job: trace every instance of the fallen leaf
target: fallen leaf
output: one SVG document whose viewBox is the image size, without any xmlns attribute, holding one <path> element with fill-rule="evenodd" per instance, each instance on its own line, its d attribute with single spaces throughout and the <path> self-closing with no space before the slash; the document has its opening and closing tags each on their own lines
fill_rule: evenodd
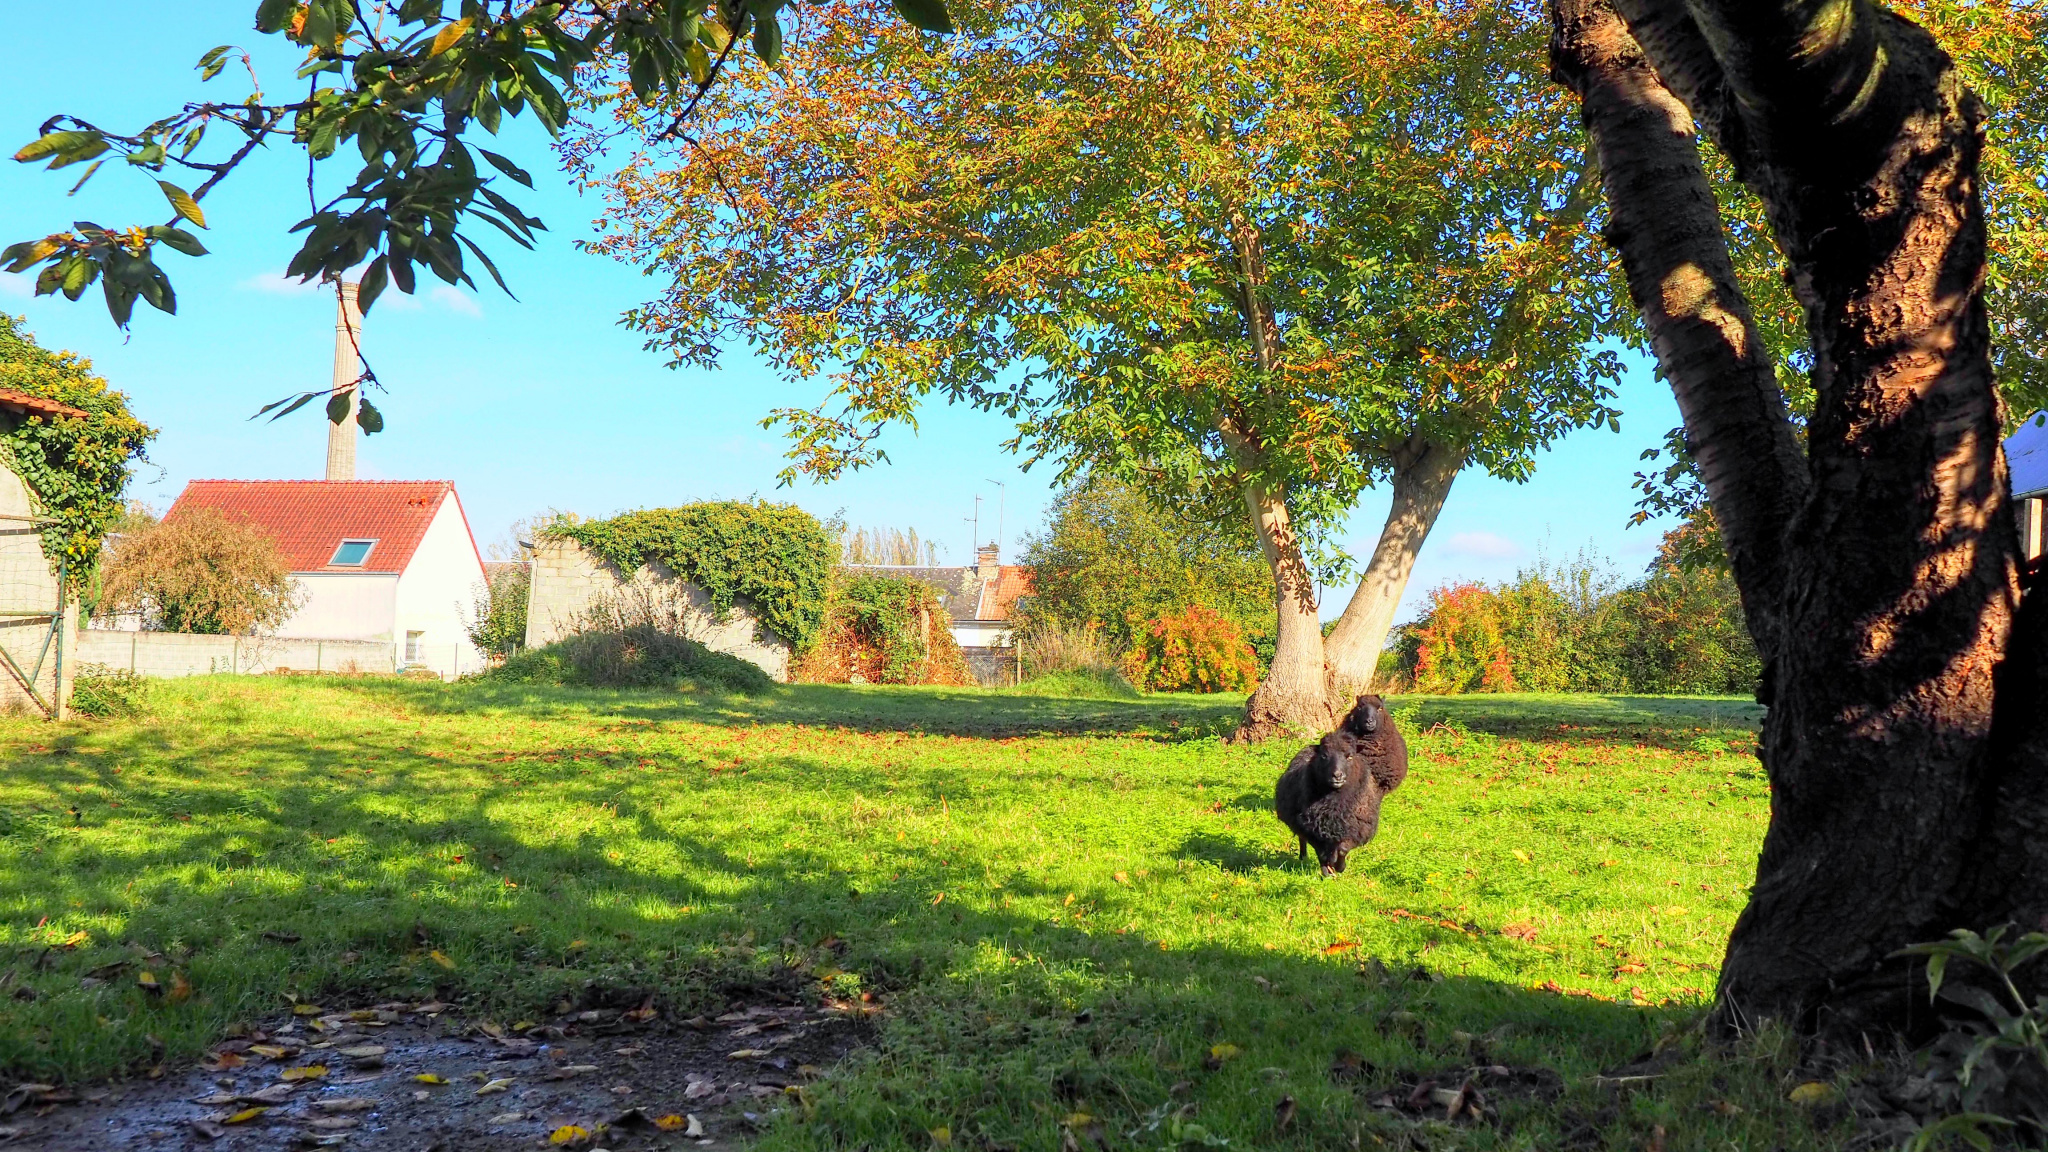
<svg viewBox="0 0 2048 1152">
<path fill-rule="evenodd" d="M 689 1124 L 689 1118 L 683 1115 L 675 1114 L 669 1114 L 653 1119 L 653 1124 L 658 1128 L 664 1131 L 678 1131 L 683 1129 Z"/>
<path fill-rule="evenodd" d="M 271 1109 L 261 1106 L 257 1106 L 243 1109 L 224 1118 L 222 1122 L 231 1125 L 242 1124 L 265 1114 Z"/>
<path fill-rule="evenodd" d="M 1345 939 L 1337 941 L 1322 949 L 1322 954 L 1331 955 L 1354 949 L 1359 946 L 1357 941 Z"/>
<path fill-rule="evenodd" d="M 307 1122 L 309 1126 L 316 1129 L 329 1130 L 341 1130 L 350 1129 L 360 1126 L 361 1121 L 355 1117 L 345 1116 L 326 1116 L 313 1118 Z"/>
<path fill-rule="evenodd" d="M 688 1084 L 684 1092 L 685 1098 L 691 1100 L 701 1099 L 715 1094 L 717 1090 L 716 1084 L 711 1080 L 693 1079 Z"/>
<path fill-rule="evenodd" d="M 1665 1152 L 1666 1144 L 1666 1129 L 1661 1125 L 1653 1125 L 1650 1141 L 1646 1146 L 1645 1152 Z"/>
<path fill-rule="evenodd" d="M 764 1049 L 745 1048 L 729 1053 L 729 1059 L 755 1059 L 771 1055 L 770 1050 Z"/>
<path fill-rule="evenodd" d="M 375 1101 L 367 1098 L 333 1098 L 315 1102 L 314 1107 L 321 1111 L 335 1113 L 366 1111 L 375 1107 Z"/>
<path fill-rule="evenodd" d="M 144 992 L 151 995 L 162 996 L 164 989 L 153 972 L 145 970 L 138 974 L 137 983 Z"/>
<path fill-rule="evenodd" d="M 1291 1095 L 1284 1095 L 1276 1105 L 1274 1111 L 1277 1132 L 1284 1133 L 1294 1118 L 1297 1108 L 1296 1102 Z"/>
<path fill-rule="evenodd" d="M 1127 884 L 1129 881 L 1128 873 L 1123 871 L 1118 871 L 1113 874 L 1113 879 L 1120 884 Z"/>
<path fill-rule="evenodd" d="M 480 1096 L 505 1092 L 514 1082 L 515 1078 L 506 1077 L 490 1080 L 477 1089 L 475 1095 Z"/>
<path fill-rule="evenodd" d="M 434 1073 L 420 1073 L 411 1078 L 415 1081 L 424 1084 L 443 1085 L 449 1082 L 443 1077 Z"/>
<path fill-rule="evenodd" d="M 325 1010 L 317 1005 L 304 1003 L 294 1004 L 292 1011 L 295 1016 L 308 1017 L 322 1015 Z"/>
<path fill-rule="evenodd" d="M 456 967 L 455 962 L 439 949 L 429 952 L 429 957 L 437 964 L 445 969 L 452 970 Z"/>
<path fill-rule="evenodd" d="M 1742 1114 L 1745 1110 L 1741 1106 L 1726 1100 L 1717 1100 L 1710 1103 L 1711 1109 L 1718 1114 L 1724 1116 L 1733 1116 Z"/>
<path fill-rule="evenodd" d="M 281 1046 L 264 1044 L 250 1045 L 249 1051 L 261 1056 L 271 1059 L 282 1059 L 291 1054 L 291 1050 Z"/>
<path fill-rule="evenodd" d="M 216 1053 L 214 1067 L 217 1070 L 231 1069 L 243 1066 L 246 1062 L 245 1058 L 238 1054 L 230 1052 Z"/>
<path fill-rule="evenodd" d="M 516 1122 L 525 1118 L 525 1113 L 514 1111 L 494 1115 L 488 1120 L 490 1124 L 497 1125 Z"/>
<path fill-rule="evenodd" d="M 321 1078 L 326 1075 L 327 1069 L 326 1065 L 315 1064 L 286 1068 L 280 1074 L 280 1078 L 287 1082 L 294 1082 Z"/>
<path fill-rule="evenodd" d="M 587 1142 L 591 1137 L 589 1130 L 577 1125 L 567 1124 L 554 1129 L 548 1136 L 549 1143 L 558 1146 L 572 1146 Z"/>
<path fill-rule="evenodd" d="M 190 998 L 193 990 L 192 986 L 182 973 L 174 972 L 168 994 L 169 1000 L 174 1003 L 181 1003 Z"/>
<path fill-rule="evenodd" d="M 685 1117 L 687 1122 L 684 1135 L 690 1138 L 701 1138 L 705 1136 L 705 1130 L 699 1118 L 695 1114 L 690 1114 Z"/>
<path fill-rule="evenodd" d="M 385 1056 L 387 1048 L 377 1045 L 360 1045 L 337 1049 L 338 1053 L 351 1058 L 367 1058 Z"/>
<path fill-rule="evenodd" d="M 216 1107 L 235 1103 L 241 1098 L 234 1094 L 227 1092 L 217 1092 L 206 1096 L 195 1099 L 193 1103 L 205 1106 Z"/>
<path fill-rule="evenodd" d="M 1209 1050 L 1210 1055 L 1219 1061 L 1231 1059 L 1240 1054 L 1241 1050 L 1236 1045 L 1227 1042 L 1214 1045 Z"/>
<path fill-rule="evenodd" d="M 949 1126 L 940 1126 L 930 1130 L 929 1134 L 935 1147 L 950 1147 L 952 1143 L 952 1134 Z"/>
<path fill-rule="evenodd" d="M 244 1095 L 241 1099 L 252 1102 L 267 1104 L 281 1103 L 289 1099 L 296 1091 L 297 1085 L 292 1083 L 283 1083 L 268 1087 L 258 1092 Z"/>
<path fill-rule="evenodd" d="M 1514 849 L 1511 853 L 1517 860 L 1524 863 L 1528 863 L 1532 857 L 1525 851 L 1520 849 Z"/>
<path fill-rule="evenodd" d="M 206 1140 L 215 1140 L 225 1135 L 225 1129 L 218 1124 L 211 1121 L 201 1119 L 192 1121 L 191 1126 L 195 1134 Z"/>
<path fill-rule="evenodd" d="M 1804 1106 L 1817 1106 L 1830 1103 L 1836 1099 L 1839 1094 L 1833 1085 L 1817 1081 L 1810 1081 L 1801 1084 L 1792 1089 L 1787 1098 L 1792 1102 Z"/>
</svg>

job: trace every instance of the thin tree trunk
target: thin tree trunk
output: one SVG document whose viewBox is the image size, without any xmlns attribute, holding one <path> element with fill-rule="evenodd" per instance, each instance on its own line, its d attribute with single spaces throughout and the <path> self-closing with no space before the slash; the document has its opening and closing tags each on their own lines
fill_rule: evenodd
<svg viewBox="0 0 2048 1152">
<path fill-rule="evenodd" d="M 1239 742 L 1298 735 L 1319 735 L 1335 725 L 1313 576 L 1306 562 L 1283 498 L 1254 480 L 1244 484 L 1244 498 L 1275 581 L 1277 628 L 1276 650 L 1269 671 L 1247 702 L 1245 719 L 1235 737 Z"/>
<path fill-rule="evenodd" d="M 1330 664 L 1338 696 L 1343 699 L 1370 690 L 1380 656 L 1418 555 L 1440 513 L 1455 478 L 1465 462 L 1460 452 L 1433 442 L 1418 433 L 1408 437 L 1395 454 L 1392 484 L 1392 504 L 1372 557 L 1340 620 L 1325 641 L 1325 658 Z"/>
<path fill-rule="evenodd" d="M 1994 711 L 2039 710 L 2039 699 L 1995 705 L 2018 589 L 1982 298 L 1983 220 L 1975 184 L 1982 112 L 1926 32 L 1861 0 L 1797 0 L 1763 8 L 1736 0 L 1617 0 L 1634 43 L 1618 34 L 1602 0 L 1556 0 L 1560 75 L 1585 95 L 1587 124 L 1605 165 L 1617 245 L 1685 414 L 1694 454 L 1719 458 L 1708 482 L 1768 670 L 1762 756 L 1773 783 L 1773 811 L 1751 899 L 1731 938 L 1718 998 L 1724 1024 L 1776 1017 L 1802 1027 L 1846 1031 L 1903 1021 L 1916 983 L 1886 958 L 1902 946 L 2041 902 L 2042 878 L 1985 864 L 2016 823 L 2042 828 L 2038 763 L 2023 771 L 2040 721 L 2012 721 L 2010 765 L 2000 777 L 1991 742 Z M 1816 396 L 1805 481 L 1784 472 L 1782 434 L 1757 407 L 1763 377 L 1738 297 L 1698 226 L 1675 226 L 1711 204 L 1673 143 L 1692 141 L 1633 55 L 1637 44 L 1765 202 L 1814 342 Z M 2019 659 L 2007 679 L 2027 681 L 2039 660 Z M 1992 781 L 2010 782 L 2002 810 Z"/>
</svg>

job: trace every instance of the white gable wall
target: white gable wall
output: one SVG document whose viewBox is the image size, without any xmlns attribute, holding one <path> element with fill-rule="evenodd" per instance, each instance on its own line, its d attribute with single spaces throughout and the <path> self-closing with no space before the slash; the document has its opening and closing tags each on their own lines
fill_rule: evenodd
<svg viewBox="0 0 2048 1152">
<path fill-rule="evenodd" d="M 483 657 L 467 638 L 466 626 L 485 580 L 484 569 L 456 496 L 450 491 L 441 504 L 404 573 L 397 580 L 391 637 L 400 664 L 405 664 L 406 632 L 419 630 L 422 649 L 416 665 L 430 668 L 446 678 L 482 669 Z"/>
<path fill-rule="evenodd" d="M 292 576 L 306 598 L 299 610 L 275 631 L 279 637 L 392 641 L 400 576 L 388 573 L 299 573 Z"/>
</svg>

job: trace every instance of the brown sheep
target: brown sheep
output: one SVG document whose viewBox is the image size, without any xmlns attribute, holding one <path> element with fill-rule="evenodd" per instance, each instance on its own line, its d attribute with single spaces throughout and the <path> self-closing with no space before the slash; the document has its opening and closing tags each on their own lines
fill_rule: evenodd
<svg viewBox="0 0 2048 1152">
<path fill-rule="evenodd" d="M 1405 780 L 1408 765 L 1405 743 L 1379 695 L 1362 695 L 1336 730 L 1297 756 L 1276 785 L 1276 808 L 1283 822 L 1296 833 L 1302 854 L 1313 844 L 1325 875 L 1343 872 L 1348 854 L 1372 839 L 1377 830 L 1382 799 Z"/>
</svg>

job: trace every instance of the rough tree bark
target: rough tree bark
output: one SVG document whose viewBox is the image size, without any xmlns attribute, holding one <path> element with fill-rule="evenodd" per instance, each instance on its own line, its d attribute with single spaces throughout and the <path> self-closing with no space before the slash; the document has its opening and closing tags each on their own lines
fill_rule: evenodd
<svg viewBox="0 0 2048 1152">
<path fill-rule="evenodd" d="M 1983 219 L 1975 182 L 1982 110 L 1927 32 L 1862 0 L 1801 0 L 1761 7 L 1730 0 L 1615 0 L 1625 28 L 1603 0 L 1553 0 L 1556 73 L 1582 95 L 1589 138 L 1601 160 L 1615 241 L 1703 470 L 1766 667 L 1758 698 L 1768 706 L 1760 754 L 1773 782 L 1773 811 L 1750 904 L 1733 930 L 1717 1004 L 1724 1025 L 1777 1017 L 1804 1028 L 1846 1032 L 1906 1022 L 1915 986 L 1888 957 L 1902 945 L 2016 916 L 2037 927 L 2048 868 L 2043 721 L 2040 605 L 2029 605 L 2020 650 L 2010 649 L 2019 589 L 1982 295 Z M 1765 202 L 1814 343 L 1817 402 L 1800 462 L 1733 275 L 1684 111 L 1689 110 Z"/>
<path fill-rule="evenodd" d="M 1413 571 L 1415 560 L 1442 509 L 1453 482 L 1464 463 L 1462 452 L 1434 442 L 1417 433 L 1409 436 L 1394 454 L 1391 507 L 1369 564 L 1335 628 L 1325 640 L 1325 654 L 1340 699 L 1368 691 L 1400 601 Z"/>
</svg>

